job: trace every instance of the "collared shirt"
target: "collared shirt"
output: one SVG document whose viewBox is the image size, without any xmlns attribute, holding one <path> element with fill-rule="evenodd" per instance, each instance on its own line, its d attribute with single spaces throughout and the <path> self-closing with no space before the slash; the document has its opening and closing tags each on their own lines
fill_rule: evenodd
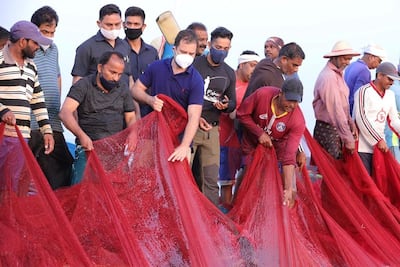
<svg viewBox="0 0 400 267">
<path fill-rule="evenodd" d="M 113 48 L 104 37 L 99 30 L 96 35 L 93 36 L 77 47 L 76 51 L 75 60 L 73 68 L 71 72 L 71 76 L 77 76 L 84 77 L 90 74 L 96 73 L 97 69 L 98 62 L 103 53 L 107 51 L 118 51 L 123 55 L 125 63 L 125 68 L 123 78 L 121 78 L 123 82 L 129 83 L 129 77 L 131 74 L 129 62 L 129 57 L 131 49 L 127 42 L 119 38 L 115 39 L 115 45 Z"/>
<path fill-rule="evenodd" d="M 134 111 L 133 99 L 126 83 L 121 83 L 120 87 L 112 89 L 109 93 L 105 93 L 97 86 L 96 79 L 96 74 L 92 74 L 77 81 L 71 88 L 67 96 L 77 101 L 79 104 L 77 111 L 79 125 L 82 129 L 92 140 L 96 140 L 107 137 L 124 129 L 125 125 L 125 112 L 130 112 Z"/>
<path fill-rule="evenodd" d="M 39 81 L 44 94 L 45 98 L 46 107 L 48 111 L 49 119 L 53 131 L 63 132 L 63 129 L 58 114 L 60 110 L 60 90 L 58 80 L 60 76 L 60 69 L 58 59 L 58 50 L 56 45 L 53 42 L 48 49 L 44 50 L 40 47 L 36 52 L 33 60 L 37 67 Z M 34 130 L 40 129 L 33 114 L 31 114 L 31 129 Z"/>
<path fill-rule="evenodd" d="M 237 111 L 237 117 L 244 127 L 243 131 L 242 146 L 244 155 L 249 155 L 253 153 L 259 143 L 258 138 L 266 131 L 271 138 L 274 147 L 277 155 L 277 159 L 284 165 L 296 165 L 296 155 L 300 142 L 302 136 L 305 130 L 305 119 L 299 105 L 291 112 L 276 116 L 272 106 L 272 100 L 279 95 L 280 89 L 276 87 L 267 86 L 258 89 L 252 94 L 248 98 L 244 99 Z"/>
<path fill-rule="evenodd" d="M 7 112 L 12 111 L 16 118 L 16 123 L 24 138 L 30 138 L 30 115 L 32 111 L 39 125 L 42 134 L 48 133 L 51 134 L 52 130 L 48 117 L 47 108 L 46 110 L 44 95 L 39 82 L 37 69 L 35 63 L 30 59 L 25 59 L 23 66 L 18 66 L 16 62 L 13 58 L 7 46 L 5 46 L 0 52 L 0 118 Z M 5 135 L 16 137 L 17 135 L 14 126 L 6 125 Z"/>
<path fill-rule="evenodd" d="M 135 80 L 139 78 L 141 74 L 143 74 L 149 65 L 156 60 L 159 60 L 158 53 L 156 49 L 152 46 L 147 44 L 141 38 L 141 46 L 138 54 L 132 48 L 129 56 L 129 60 L 131 72 L 134 79 Z M 125 38 L 124 40 L 129 44 L 128 40 Z"/>
<path fill-rule="evenodd" d="M 376 88 L 373 82 L 371 82 L 361 87 L 355 94 L 354 99 L 354 116 L 359 132 L 359 137 L 358 152 L 373 153 L 373 146 L 377 144 L 381 140 L 385 138 L 384 131 L 387 119 L 389 117 L 389 123 L 392 129 L 396 130 L 397 133 L 400 133 L 400 121 L 395 101 L 394 91 L 389 90 L 385 90 L 382 95 Z"/>
<path fill-rule="evenodd" d="M 371 80 L 371 73 L 367 65 L 363 60 L 359 59 L 357 61 L 353 62 L 348 66 L 347 65 L 346 69 L 344 73 L 344 78 L 348 87 L 349 87 L 349 96 L 350 112 L 354 111 L 353 110 L 354 102 L 354 95 L 357 90 L 358 89 L 362 86 L 369 83 Z"/>
<path fill-rule="evenodd" d="M 153 62 L 139 79 L 146 87 L 151 89 L 150 95 L 164 94 L 170 97 L 182 106 L 187 111 L 188 106 L 194 104 L 203 105 L 203 93 L 204 88 L 203 81 L 200 74 L 193 66 L 189 66 L 186 71 L 178 74 L 173 73 L 171 62 L 172 62 L 173 58 L 169 58 Z M 150 108 L 144 115 L 150 112 Z"/>
<path fill-rule="evenodd" d="M 320 73 L 316 81 L 314 89 L 314 96 L 313 105 L 315 117 L 318 120 L 328 123 L 336 128 L 341 139 L 346 143 L 354 142 L 354 138 L 350 128 L 351 119 L 349 105 L 348 101 L 349 91 L 348 87 L 343 78 L 343 72 L 336 67 L 329 60 Z"/>
</svg>

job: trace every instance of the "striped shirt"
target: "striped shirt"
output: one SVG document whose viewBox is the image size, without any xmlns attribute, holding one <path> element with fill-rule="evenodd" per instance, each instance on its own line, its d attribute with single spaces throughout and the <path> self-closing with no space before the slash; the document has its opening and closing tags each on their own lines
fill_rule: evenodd
<svg viewBox="0 0 400 267">
<path fill-rule="evenodd" d="M 18 66 L 14 59 L 13 59 L 7 45 L 0 52 L 0 118 L 8 111 L 12 111 L 16 118 L 16 123 L 24 138 L 30 138 L 30 113 L 33 112 L 39 125 L 42 134 L 53 132 L 49 123 L 47 110 L 45 104 L 44 95 L 39 83 L 36 66 L 32 60 L 26 59 L 23 66 Z M 5 135 L 16 137 L 17 135 L 14 127 L 6 124 Z"/>
<path fill-rule="evenodd" d="M 58 78 L 60 77 L 60 69 L 58 61 L 58 51 L 57 46 L 53 43 L 48 49 L 44 51 L 41 47 L 36 51 L 35 56 L 33 60 L 37 68 L 38 74 L 39 82 L 44 94 L 46 106 L 47 110 L 48 110 L 49 120 L 53 131 L 63 132 L 63 129 L 58 114 L 60 110 L 60 90 L 58 82 Z M 39 128 L 34 115 L 31 113 L 31 130 L 38 130 Z"/>
</svg>

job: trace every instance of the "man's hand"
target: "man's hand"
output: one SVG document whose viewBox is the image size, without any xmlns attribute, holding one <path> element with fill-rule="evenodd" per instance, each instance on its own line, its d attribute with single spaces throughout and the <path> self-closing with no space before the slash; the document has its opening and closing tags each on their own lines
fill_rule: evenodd
<svg viewBox="0 0 400 267">
<path fill-rule="evenodd" d="M 127 148 L 126 148 L 129 152 L 133 152 L 136 149 L 138 140 L 138 131 L 137 127 L 133 126 L 135 127 L 131 127 L 131 130 L 128 136 L 127 137 L 126 142 Z"/>
<path fill-rule="evenodd" d="M 283 205 L 288 207 L 291 208 L 294 206 L 295 200 L 295 191 L 294 191 L 291 189 L 287 189 L 283 191 Z"/>
<path fill-rule="evenodd" d="M 224 94 L 224 99 L 220 101 L 218 101 L 213 105 L 219 110 L 223 110 L 227 108 L 228 108 L 229 102 L 229 98 L 225 95 Z"/>
<path fill-rule="evenodd" d="M 161 111 L 163 107 L 163 100 L 159 99 L 157 96 L 153 96 L 155 97 L 152 97 L 151 107 L 156 111 L 161 112 Z"/>
<path fill-rule="evenodd" d="M 181 145 L 179 145 L 179 146 L 175 148 L 174 152 L 169 156 L 168 161 L 174 162 L 177 161 L 182 161 L 190 155 L 190 147 L 185 146 Z"/>
<path fill-rule="evenodd" d="M 44 144 L 45 152 L 43 152 L 47 155 L 51 153 L 54 149 L 55 142 L 52 134 L 44 134 L 43 138 L 44 140 Z"/>
<path fill-rule="evenodd" d="M 389 149 L 384 139 L 381 139 L 377 144 L 378 149 L 383 152 L 387 152 Z"/>
<path fill-rule="evenodd" d="M 200 119 L 199 126 L 202 130 L 207 131 L 211 130 L 212 128 L 212 127 L 205 119 L 201 117 Z"/>
<path fill-rule="evenodd" d="M 351 154 L 353 154 L 355 149 L 355 142 L 346 142 L 345 145 L 346 150 Z"/>
<path fill-rule="evenodd" d="M 5 113 L 2 117 L 2 121 L 9 125 L 14 125 L 16 124 L 16 120 L 15 116 L 12 111 L 9 111 Z"/>
<path fill-rule="evenodd" d="M 94 149 L 93 143 L 89 136 L 85 134 L 84 134 L 80 137 L 79 138 L 80 144 L 84 149 L 86 151 L 90 151 Z"/>
<path fill-rule="evenodd" d="M 306 154 L 302 151 L 298 151 L 296 155 L 296 161 L 298 166 L 300 170 L 306 165 Z"/>
<path fill-rule="evenodd" d="M 264 132 L 258 139 L 259 143 L 269 148 L 271 148 L 273 146 L 272 141 L 270 137 L 267 133 Z"/>
</svg>

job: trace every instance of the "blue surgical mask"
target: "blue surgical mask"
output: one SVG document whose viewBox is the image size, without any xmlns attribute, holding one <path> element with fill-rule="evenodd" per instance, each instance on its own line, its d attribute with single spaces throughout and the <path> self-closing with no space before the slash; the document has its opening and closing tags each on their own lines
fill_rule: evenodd
<svg viewBox="0 0 400 267">
<path fill-rule="evenodd" d="M 213 47 L 211 47 L 209 52 L 212 60 L 215 64 L 219 64 L 223 63 L 225 58 L 227 57 L 228 53 L 227 51 L 223 50 L 218 50 Z"/>
</svg>

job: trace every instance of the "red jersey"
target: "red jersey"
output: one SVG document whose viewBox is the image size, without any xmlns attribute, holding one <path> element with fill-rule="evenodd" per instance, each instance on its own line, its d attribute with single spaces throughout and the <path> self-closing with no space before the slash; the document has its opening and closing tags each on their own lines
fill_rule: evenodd
<svg viewBox="0 0 400 267">
<path fill-rule="evenodd" d="M 259 143 L 258 139 L 264 131 L 269 133 L 276 151 L 278 160 L 284 165 L 296 165 L 296 154 L 300 141 L 305 129 L 305 120 L 299 105 L 292 112 L 276 117 L 275 116 L 271 107 L 273 98 L 279 94 L 280 89 L 272 86 L 266 86 L 257 90 L 243 101 L 237 112 L 237 116 L 240 122 L 244 127 L 243 132 L 242 147 L 244 155 L 250 155 Z M 274 116 L 275 120 L 270 121 Z M 271 127 L 268 127 L 271 121 Z"/>
</svg>

